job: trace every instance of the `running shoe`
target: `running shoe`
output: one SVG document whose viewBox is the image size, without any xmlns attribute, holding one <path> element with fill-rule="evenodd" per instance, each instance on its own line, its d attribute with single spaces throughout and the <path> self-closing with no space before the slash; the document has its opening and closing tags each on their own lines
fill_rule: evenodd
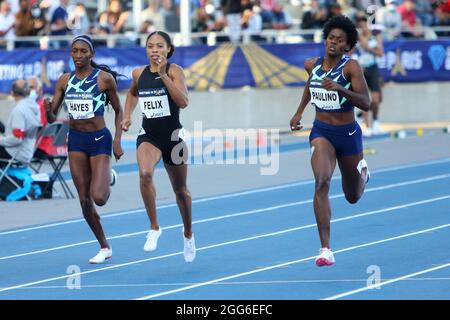
<svg viewBox="0 0 450 320">
<path fill-rule="evenodd" d="M 89 260 L 89 263 L 94 264 L 98 264 L 102 263 L 106 260 L 111 258 L 112 256 L 112 248 L 102 248 L 98 253 L 98 254 Z"/>
<path fill-rule="evenodd" d="M 145 244 L 144 247 L 144 251 L 148 252 L 156 250 L 157 246 L 158 240 L 162 233 L 162 229 L 160 228 L 157 230 L 150 230 L 147 235 L 147 239 Z"/>
<path fill-rule="evenodd" d="M 187 238 L 184 236 L 184 232 L 183 231 L 184 245 L 184 258 L 186 262 L 193 262 L 196 256 L 196 250 L 194 234 L 191 235 L 191 238 Z"/>
<path fill-rule="evenodd" d="M 319 251 L 319 256 L 316 257 L 315 261 L 316 265 L 320 267 L 325 266 L 330 266 L 334 264 L 335 262 L 334 256 L 330 248 L 321 248 Z"/>
<path fill-rule="evenodd" d="M 370 172 L 366 161 L 364 160 L 366 159 L 361 159 L 359 163 L 358 164 L 357 169 L 360 175 L 362 174 L 362 171 L 365 167 L 366 169 L 366 179 L 365 184 L 367 184 L 369 182 L 370 178 Z"/>
<path fill-rule="evenodd" d="M 114 186 L 117 180 L 117 172 L 113 169 L 111 169 L 111 173 L 110 186 Z"/>
</svg>

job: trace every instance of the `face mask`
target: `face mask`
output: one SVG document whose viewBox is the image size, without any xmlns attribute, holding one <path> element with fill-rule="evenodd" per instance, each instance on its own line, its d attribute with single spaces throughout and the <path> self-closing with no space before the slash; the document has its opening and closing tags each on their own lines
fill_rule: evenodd
<svg viewBox="0 0 450 320">
<path fill-rule="evenodd" d="M 36 100 L 37 96 L 37 94 L 36 90 L 30 90 L 30 92 L 29 97 L 34 100 Z"/>
<path fill-rule="evenodd" d="M 40 16 L 41 15 L 41 11 L 39 7 L 35 8 L 32 8 L 31 11 L 32 16 L 36 18 Z"/>
</svg>

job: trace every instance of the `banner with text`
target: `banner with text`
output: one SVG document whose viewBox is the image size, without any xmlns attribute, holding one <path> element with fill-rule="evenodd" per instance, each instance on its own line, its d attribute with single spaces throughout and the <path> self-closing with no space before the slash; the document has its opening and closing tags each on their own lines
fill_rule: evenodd
<svg viewBox="0 0 450 320">
<path fill-rule="evenodd" d="M 237 46 L 227 43 L 214 46 L 177 47 L 170 61 L 184 67 L 188 86 L 192 90 L 215 90 L 225 88 L 240 88 L 245 86 L 263 88 L 277 88 L 285 86 L 303 86 L 308 76 L 303 67 L 304 61 L 309 58 L 322 55 L 324 51 L 324 43 L 280 44 L 259 44 L 253 43 Z M 381 74 L 386 81 L 405 82 L 438 81 L 450 81 L 450 40 L 424 41 L 397 41 L 384 42 L 385 55 L 377 59 Z M 13 80 L 26 78 L 31 75 L 38 75 L 43 82 L 46 93 L 53 93 L 55 83 L 64 72 L 69 72 L 74 69 L 69 50 L 48 50 L 19 49 L 12 51 L 0 51 L 0 92 L 5 94 L 9 93 Z M 132 48 L 97 48 L 94 59 L 98 64 L 105 64 L 121 74 L 118 84 L 120 90 L 126 90 L 130 86 L 132 69 L 148 63 L 145 49 L 138 47 Z"/>
</svg>

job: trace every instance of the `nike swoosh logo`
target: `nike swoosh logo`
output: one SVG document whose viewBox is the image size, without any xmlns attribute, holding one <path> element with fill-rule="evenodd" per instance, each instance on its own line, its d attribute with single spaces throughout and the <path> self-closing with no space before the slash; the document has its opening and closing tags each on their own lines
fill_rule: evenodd
<svg viewBox="0 0 450 320">
<path fill-rule="evenodd" d="M 96 80 L 97 79 L 92 79 L 88 81 L 87 79 L 85 82 L 87 84 L 91 83 L 91 82 Z"/>
<path fill-rule="evenodd" d="M 355 132 L 356 134 L 357 129 L 356 129 L 352 132 L 347 133 L 350 135 L 348 136 L 352 136 Z"/>
<path fill-rule="evenodd" d="M 102 136 L 97 138 L 98 137 L 95 137 L 95 141 L 97 141 L 103 138 L 104 136 L 103 134 Z"/>
<path fill-rule="evenodd" d="M 337 74 L 341 72 L 339 71 L 335 72 L 334 72 L 329 75 L 334 76 Z"/>
</svg>

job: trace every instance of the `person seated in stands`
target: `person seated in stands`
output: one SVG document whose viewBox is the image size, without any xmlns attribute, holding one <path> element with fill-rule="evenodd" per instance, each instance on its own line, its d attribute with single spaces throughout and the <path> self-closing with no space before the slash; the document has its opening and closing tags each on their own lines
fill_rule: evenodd
<svg viewBox="0 0 450 320">
<path fill-rule="evenodd" d="M 40 121 L 40 112 L 38 104 L 33 99 L 29 97 L 30 90 L 27 81 L 23 80 L 17 80 L 12 83 L 11 93 L 16 103 L 10 114 L 6 124 L 5 135 L 0 137 L 0 159 L 10 159 L 14 156 L 17 161 L 27 165 L 32 159 L 36 140 L 36 129 L 41 126 Z M 0 162 L 0 166 L 5 165 L 5 162 Z"/>
<path fill-rule="evenodd" d="M 120 33 L 124 33 L 125 31 L 125 24 L 130 14 L 131 13 L 127 11 L 123 11 L 122 5 L 120 1 L 121 0 L 111 0 L 108 9 L 108 18 L 109 22 L 112 26 L 112 33 L 115 34 Z"/>
<path fill-rule="evenodd" d="M 301 25 L 301 29 L 304 30 L 322 29 L 324 25 L 327 20 L 327 12 L 326 8 L 321 6 L 318 0 L 305 0 L 303 7 L 303 15 Z M 306 34 L 302 36 L 306 40 L 313 40 L 313 34 Z"/>
<path fill-rule="evenodd" d="M 260 3 L 261 9 L 261 14 L 264 26 L 268 26 L 268 28 L 277 29 L 285 29 L 289 28 L 289 23 L 288 25 L 286 14 L 283 9 L 282 5 L 280 4 L 278 0 L 261 0 Z"/>
<path fill-rule="evenodd" d="M 422 27 L 420 20 L 417 16 L 415 8 L 415 2 L 412 0 L 404 0 L 403 4 L 397 7 L 397 11 L 401 14 L 402 20 L 403 28 L 407 30 L 401 33 L 402 36 L 406 38 L 415 37 L 415 38 L 423 36 L 423 32 Z"/>
<path fill-rule="evenodd" d="M 29 6 L 29 0 L 20 0 L 20 11 L 16 13 L 15 18 L 16 22 L 15 23 L 15 33 L 16 37 L 24 37 L 33 35 L 34 28 L 34 24 L 33 20 Z M 15 46 L 19 48 L 26 47 L 32 47 L 34 43 L 25 41 L 16 41 Z"/>
</svg>

